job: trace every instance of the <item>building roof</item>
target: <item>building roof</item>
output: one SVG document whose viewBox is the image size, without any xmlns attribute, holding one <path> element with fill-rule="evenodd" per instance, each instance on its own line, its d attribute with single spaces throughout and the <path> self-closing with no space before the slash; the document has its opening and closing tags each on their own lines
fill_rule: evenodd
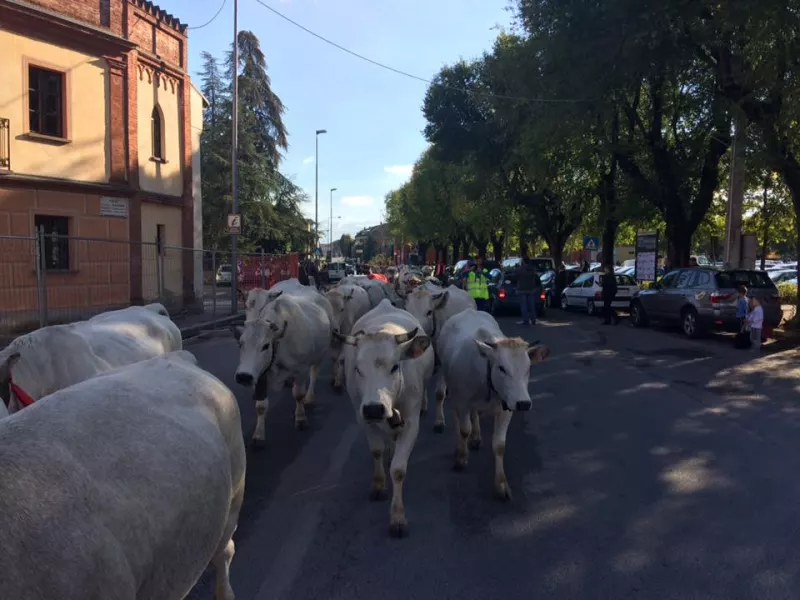
<svg viewBox="0 0 800 600">
<path fill-rule="evenodd" d="M 185 34 L 187 29 L 187 24 L 182 23 L 178 18 L 165 11 L 149 0 L 129 0 L 130 3 L 163 22 L 168 26 L 181 33 L 181 34 Z"/>
</svg>

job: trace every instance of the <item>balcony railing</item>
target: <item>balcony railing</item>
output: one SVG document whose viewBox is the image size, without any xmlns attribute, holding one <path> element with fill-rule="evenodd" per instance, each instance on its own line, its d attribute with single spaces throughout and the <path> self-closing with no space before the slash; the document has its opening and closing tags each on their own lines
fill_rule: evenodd
<svg viewBox="0 0 800 600">
<path fill-rule="evenodd" d="M 10 120 L 6 118 L 0 118 L 0 170 L 10 170 Z"/>
</svg>

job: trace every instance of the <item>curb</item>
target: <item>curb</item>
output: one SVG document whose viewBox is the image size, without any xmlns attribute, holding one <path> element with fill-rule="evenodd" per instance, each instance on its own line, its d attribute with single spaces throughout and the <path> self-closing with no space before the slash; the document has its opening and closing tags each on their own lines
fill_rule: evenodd
<svg viewBox="0 0 800 600">
<path fill-rule="evenodd" d="M 244 313 L 242 312 L 237 314 L 209 321 L 205 321 L 197 324 L 181 328 L 180 329 L 182 337 L 185 340 L 196 336 L 204 331 L 216 329 L 244 321 Z"/>
</svg>

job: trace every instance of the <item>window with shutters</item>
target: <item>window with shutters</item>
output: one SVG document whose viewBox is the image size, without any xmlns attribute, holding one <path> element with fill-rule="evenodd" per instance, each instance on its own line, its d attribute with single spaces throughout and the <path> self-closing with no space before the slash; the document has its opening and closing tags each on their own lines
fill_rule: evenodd
<svg viewBox="0 0 800 600">
<path fill-rule="evenodd" d="M 34 66 L 28 66 L 28 90 L 29 132 L 37 134 L 57 138 L 65 138 L 65 73 Z"/>
</svg>

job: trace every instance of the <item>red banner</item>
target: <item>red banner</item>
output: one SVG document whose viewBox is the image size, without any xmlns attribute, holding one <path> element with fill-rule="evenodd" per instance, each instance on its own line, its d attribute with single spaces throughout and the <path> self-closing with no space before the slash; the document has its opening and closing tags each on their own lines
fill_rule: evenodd
<svg viewBox="0 0 800 600">
<path fill-rule="evenodd" d="M 247 256 L 239 259 L 238 284 L 239 289 L 245 292 L 253 288 L 260 287 L 270 288 L 280 281 L 298 277 L 299 262 L 297 253 L 271 255 L 257 256 Z"/>
</svg>

